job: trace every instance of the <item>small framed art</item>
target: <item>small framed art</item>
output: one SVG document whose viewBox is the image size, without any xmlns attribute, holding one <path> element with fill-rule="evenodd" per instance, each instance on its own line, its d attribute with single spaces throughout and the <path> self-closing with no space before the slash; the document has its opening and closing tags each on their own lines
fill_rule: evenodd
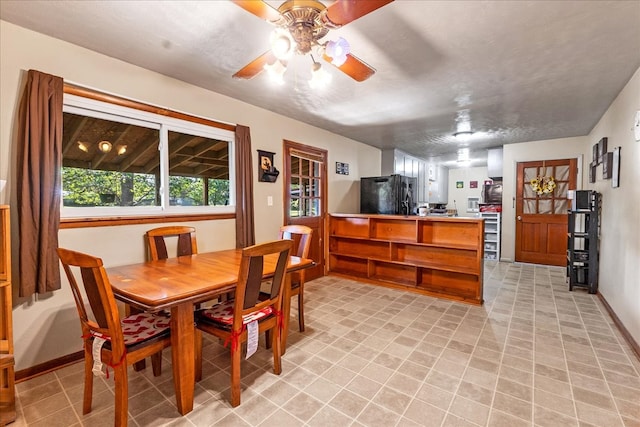
<svg viewBox="0 0 640 427">
<path fill-rule="evenodd" d="M 603 156 L 603 160 L 602 164 L 603 166 L 602 171 L 603 175 L 603 179 L 611 179 L 612 175 L 613 165 L 613 152 L 608 152 Z"/>
<path fill-rule="evenodd" d="M 604 162 L 604 157 L 606 156 L 607 150 L 607 143 L 608 139 L 607 137 L 603 137 L 598 143 L 598 164 L 600 164 Z"/>
<path fill-rule="evenodd" d="M 456 184 L 456 188 L 459 189 L 464 188 L 464 182 L 462 181 L 457 181 Z"/>
<path fill-rule="evenodd" d="M 596 166 L 599 162 L 599 144 L 597 143 L 593 145 L 592 152 L 592 164 L 590 165 L 596 164 Z"/>
<path fill-rule="evenodd" d="M 270 182 L 272 183 L 276 182 L 279 172 L 273 164 L 274 162 L 274 154 L 276 153 L 261 150 L 257 150 L 259 159 L 258 173 L 259 181 L 262 182 Z"/>
<path fill-rule="evenodd" d="M 595 159 L 589 166 L 588 170 L 589 174 L 589 183 L 595 183 L 596 179 L 597 163 Z"/>
<path fill-rule="evenodd" d="M 336 162 L 336 174 L 347 175 L 349 175 L 349 164 L 347 163 L 340 162 Z"/>
<path fill-rule="evenodd" d="M 612 188 L 616 188 L 620 186 L 620 155 L 621 147 L 615 147 L 613 151 L 612 164 L 611 168 L 612 170 Z"/>
<path fill-rule="evenodd" d="M 470 181 L 469 186 L 471 188 L 478 188 L 478 181 Z"/>
</svg>

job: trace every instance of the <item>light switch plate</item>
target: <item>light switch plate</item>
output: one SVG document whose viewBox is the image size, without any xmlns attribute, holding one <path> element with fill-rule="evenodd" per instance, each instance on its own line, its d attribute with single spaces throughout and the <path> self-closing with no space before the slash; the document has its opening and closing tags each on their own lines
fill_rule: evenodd
<svg viewBox="0 0 640 427">
<path fill-rule="evenodd" d="M 267 199 L 267 205 L 269 206 L 273 206 L 273 198 L 272 196 L 268 196 Z"/>
</svg>

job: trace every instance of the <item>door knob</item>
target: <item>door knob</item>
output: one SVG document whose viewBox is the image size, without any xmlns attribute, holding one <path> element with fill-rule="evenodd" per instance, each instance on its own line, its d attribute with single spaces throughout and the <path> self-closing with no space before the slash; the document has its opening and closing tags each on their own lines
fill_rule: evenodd
<svg viewBox="0 0 640 427">
<path fill-rule="evenodd" d="M 517 220 L 521 221 L 522 219 L 522 218 L 519 214 L 517 217 Z"/>
</svg>

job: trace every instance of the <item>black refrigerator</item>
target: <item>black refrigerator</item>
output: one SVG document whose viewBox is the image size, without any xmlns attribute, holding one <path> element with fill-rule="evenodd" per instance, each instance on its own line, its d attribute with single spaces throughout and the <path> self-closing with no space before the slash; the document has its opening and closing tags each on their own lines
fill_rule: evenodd
<svg viewBox="0 0 640 427">
<path fill-rule="evenodd" d="M 374 177 L 367 177 L 361 178 L 360 193 L 361 191 L 360 204 L 360 213 L 379 214 L 414 215 L 416 210 L 415 199 L 415 195 L 417 183 L 417 178 L 410 177 L 394 174 L 394 175 Z"/>
</svg>

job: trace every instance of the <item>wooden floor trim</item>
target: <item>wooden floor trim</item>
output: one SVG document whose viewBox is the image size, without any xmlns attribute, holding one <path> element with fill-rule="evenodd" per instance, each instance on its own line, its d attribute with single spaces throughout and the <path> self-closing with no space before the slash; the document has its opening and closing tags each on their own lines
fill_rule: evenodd
<svg viewBox="0 0 640 427">
<path fill-rule="evenodd" d="M 75 363 L 83 359 L 84 357 L 84 351 L 81 351 L 60 357 L 22 370 L 16 371 L 15 378 L 16 383 L 22 382 L 35 377 L 54 371 Z"/>
<path fill-rule="evenodd" d="M 599 291 L 597 294 L 602 303 L 609 314 L 612 318 L 615 324 L 627 342 L 634 352 L 639 361 L 640 359 L 640 346 L 626 328 L 602 294 Z"/>
</svg>

